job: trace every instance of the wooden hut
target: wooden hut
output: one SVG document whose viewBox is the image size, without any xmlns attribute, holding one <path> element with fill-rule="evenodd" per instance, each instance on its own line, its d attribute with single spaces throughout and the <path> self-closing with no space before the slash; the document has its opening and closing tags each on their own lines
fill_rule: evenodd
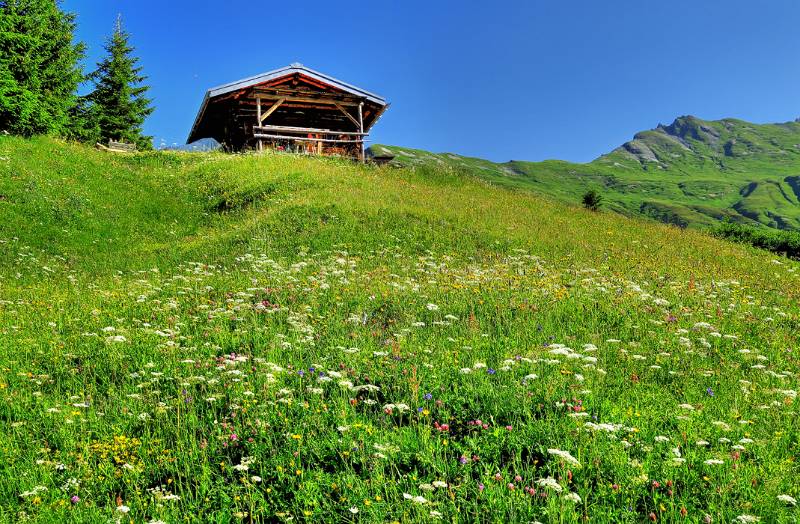
<svg viewBox="0 0 800 524">
<path fill-rule="evenodd" d="M 337 154 L 364 160 L 364 144 L 369 131 L 389 105 L 384 98 L 294 62 L 286 67 L 207 90 L 186 143 L 203 138 L 214 138 L 227 149 L 237 151 L 250 148 L 260 150 L 270 147 L 282 150 L 320 154 Z"/>
</svg>

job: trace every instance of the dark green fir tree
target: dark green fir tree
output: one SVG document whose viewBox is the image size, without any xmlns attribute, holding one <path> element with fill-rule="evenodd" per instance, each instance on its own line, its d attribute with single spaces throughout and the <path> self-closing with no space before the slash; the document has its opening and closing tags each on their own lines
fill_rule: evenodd
<svg viewBox="0 0 800 524">
<path fill-rule="evenodd" d="M 123 30 L 121 18 L 118 17 L 114 32 L 105 45 L 107 56 L 97 64 L 97 70 L 90 76 L 95 88 L 86 98 L 92 107 L 86 107 L 84 115 L 95 119 L 101 140 L 114 140 L 135 143 L 139 149 L 152 149 L 152 137 L 143 135 L 142 127 L 145 120 L 154 110 L 151 104 L 152 100 L 144 96 L 150 87 L 142 83 L 147 79 L 142 73 L 142 67 L 138 65 L 138 58 L 133 55 L 134 48 L 129 44 L 130 34 Z"/>
<path fill-rule="evenodd" d="M 76 90 L 83 77 L 80 62 L 84 55 L 85 45 L 74 42 L 75 14 L 62 12 L 56 0 L 0 0 L 0 131 L 27 136 L 38 134 L 65 134 L 69 125 L 70 111 L 76 102 Z"/>
</svg>

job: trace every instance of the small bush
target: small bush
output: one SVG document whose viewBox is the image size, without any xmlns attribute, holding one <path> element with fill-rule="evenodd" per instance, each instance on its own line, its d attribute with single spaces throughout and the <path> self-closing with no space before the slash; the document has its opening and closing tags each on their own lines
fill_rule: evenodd
<svg viewBox="0 0 800 524">
<path fill-rule="evenodd" d="M 712 234 L 717 237 L 748 244 L 796 259 L 800 259 L 800 232 L 772 229 L 764 227 L 752 226 L 728 222 L 724 222 L 712 230 Z"/>
<path fill-rule="evenodd" d="M 598 211 L 601 205 L 602 201 L 602 196 L 595 190 L 589 190 L 584 194 L 582 198 L 582 202 L 585 208 L 591 211 Z"/>
</svg>

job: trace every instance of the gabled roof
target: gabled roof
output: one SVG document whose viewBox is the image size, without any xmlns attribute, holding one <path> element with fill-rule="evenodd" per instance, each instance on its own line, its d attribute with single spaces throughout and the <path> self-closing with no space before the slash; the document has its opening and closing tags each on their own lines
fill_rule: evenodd
<svg viewBox="0 0 800 524">
<path fill-rule="evenodd" d="M 299 63 L 294 63 L 288 66 L 247 78 L 239 80 L 207 90 L 207 96 L 211 98 L 266 82 L 296 73 L 300 73 L 328 84 L 359 97 L 363 97 L 375 103 L 382 105 L 386 105 L 386 100 L 382 97 L 307 67 Z"/>
<path fill-rule="evenodd" d="M 331 86 L 379 105 L 384 106 L 388 105 L 385 98 L 352 85 L 298 63 L 292 63 L 291 65 L 218 86 L 207 90 L 188 137 L 191 138 L 203 114 L 210 99 L 219 96 L 294 74 L 299 73 L 327 84 Z"/>
</svg>

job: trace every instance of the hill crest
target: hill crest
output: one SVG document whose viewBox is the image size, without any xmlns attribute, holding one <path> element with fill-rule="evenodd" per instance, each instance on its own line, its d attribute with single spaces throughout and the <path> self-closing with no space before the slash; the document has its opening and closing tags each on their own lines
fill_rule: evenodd
<svg viewBox="0 0 800 524">
<path fill-rule="evenodd" d="M 446 165 L 460 172 L 478 177 L 506 187 L 529 190 L 562 201 L 577 204 L 588 189 L 598 189 L 605 198 L 606 208 L 630 216 L 643 216 L 683 227 L 708 226 L 726 220 L 781 229 L 800 230 L 800 121 L 772 124 L 755 124 L 733 118 L 711 121 L 689 115 L 635 134 L 633 139 L 591 162 L 583 164 L 556 160 L 533 162 L 516 160 L 500 163 L 448 153 L 439 154 L 391 146 L 374 145 L 395 154 L 397 164 L 417 167 Z"/>
</svg>

